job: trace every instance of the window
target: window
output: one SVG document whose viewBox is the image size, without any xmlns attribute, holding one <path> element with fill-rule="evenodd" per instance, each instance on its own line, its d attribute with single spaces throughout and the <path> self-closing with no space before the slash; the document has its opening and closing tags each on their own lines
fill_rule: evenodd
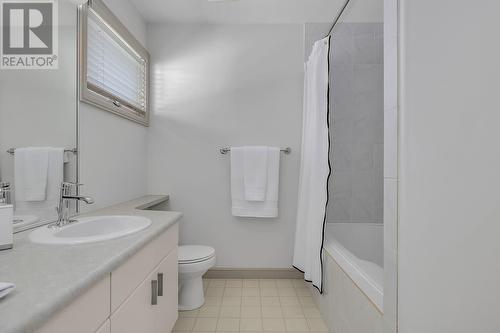
<svg viewBox="0 0 500 333">
<path fill-rule="evenodd" d="M 148 127 L 149 121 L 148 106 L 149 54 L 145 49 L 132 35 L 126 28 L 100 0 L 92 0 L 80 7 L 80 39 L 79 43 L 80 53 L 80 100 L 139 123 Z"/>
</svg>

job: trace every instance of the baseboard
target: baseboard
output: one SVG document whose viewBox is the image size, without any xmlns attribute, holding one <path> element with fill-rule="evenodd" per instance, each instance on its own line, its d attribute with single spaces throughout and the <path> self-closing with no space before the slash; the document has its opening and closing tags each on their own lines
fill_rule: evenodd
<svg viewBox="0 0 500 333">
<path fill-rule="evenodd" d="M 293 268 L 275 269 L 244 269 L 222 268 L 213 268 L 208 271 L 204 276 L 205 278 L 218 279 L 303 279 L 304 277 L 303 273 Z"/>
</svg>

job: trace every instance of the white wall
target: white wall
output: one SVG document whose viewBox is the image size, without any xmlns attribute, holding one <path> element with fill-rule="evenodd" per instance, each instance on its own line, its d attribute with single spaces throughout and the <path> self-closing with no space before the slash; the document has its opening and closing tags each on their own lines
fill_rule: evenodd
<svg viewBox="0 0 500 333">
<path fill-rule="evenodd" d="M 84 103 L 80 103 L 79 119 L 80 157 L 80 182 L 84 184 L 81 191 L 95 198 L 95 204 L 87 208 L 92 209 L 111 205 L 118 202 L 124 201 L 147 194 L 147 128 L 103 110 Z M 110 9 L 139 41 L 146 46 L 146 23 L 135 8 L 129 1 L 119 0 L 103 0 Z"/>
<path fill-rule="evenodd" d="M 405 333 L 467 333 L 471 332 L 492 333 L 500 331 L 500 259 L 500 211 L 499 198 L 500 178 L 499 130 L 500 118 L 498 94 L 500 71 L 500 48 L 498 42 L 500 1 L 423 1 L 400 0 L 401 40 L 400 198 L 399 243 L 399 331 Z"/>
<path fill-rule="evenodd" d="M 294 235 L 301 138 L 303 80 L 303 29 L 301 25 L 150 25 L 148 31 L 148 39 L 153 65 L 154 106 L 149 139 L 149 188 L 152 193 L 171 193 L 171 209 L 182 211 L 184 215 L 180 231 L 181 243 L 204 244 L 214 246 L 217 252 L 217 267 L 246 268 L 283 268 L 291 266 Z M 276 219 L 246 219 L 232 217 L 230 205 L 230 157 L 219 153 L 220 146 L 261 145 L 290 146 L 293 150 L 292 155 L 281 155 L 280 216 Z"/>
</svg>

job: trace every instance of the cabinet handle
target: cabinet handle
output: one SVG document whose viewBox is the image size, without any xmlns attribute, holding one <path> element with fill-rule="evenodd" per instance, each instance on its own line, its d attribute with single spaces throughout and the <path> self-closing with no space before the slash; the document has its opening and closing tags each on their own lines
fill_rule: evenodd
<svg viewBox="0 0 500 333">
<path fill-rule="evenodd" d="M 152 280 L 151 283 L 152 292 L 151 295 L 151 305 L 157 305 L 157 301 L 158 285 L 158 281 L 156 280 Z"/>
<path fill-rule="evenodd" d="M 158 296 L 163 296 L 163 278 L 164 274 L 162 273 L 158 273 L 157 277 L 158 281 Z"/>
</svg>

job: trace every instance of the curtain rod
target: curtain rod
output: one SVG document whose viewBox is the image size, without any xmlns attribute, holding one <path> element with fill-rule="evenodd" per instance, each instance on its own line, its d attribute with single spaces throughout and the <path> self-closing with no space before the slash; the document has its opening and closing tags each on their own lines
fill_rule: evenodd
<svg viewBox="0 0 500 333">
<path fill-rule="evenodd" d="M 332 33 L 340 18 L 346 9 L 349 4 L 351 0 L 346 0 L 342 8 L 338 14 L 335 18 L 333 22 L 332 26 L 328 33 L 325 37 L 331 36 Z"/>
</svg>

